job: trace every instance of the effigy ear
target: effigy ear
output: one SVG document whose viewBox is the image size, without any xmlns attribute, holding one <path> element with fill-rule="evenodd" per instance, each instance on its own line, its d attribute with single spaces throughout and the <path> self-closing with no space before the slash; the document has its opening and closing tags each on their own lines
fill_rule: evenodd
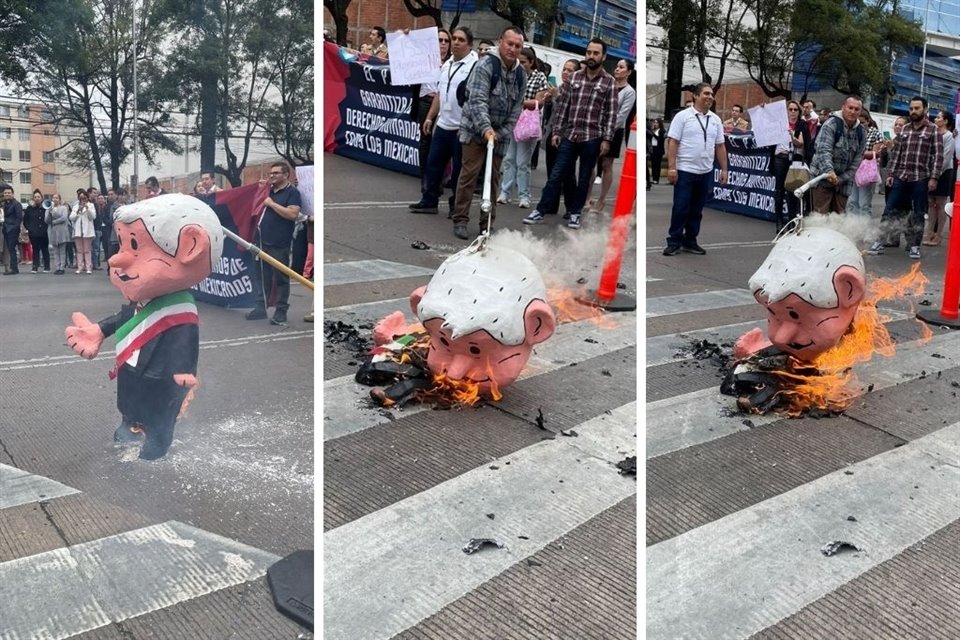
<svg viewBox="0 0 960 640">
<path fill-rule="evenodd" d="M 528 304 L 524 312 L 524 321 L 526 341 L 530 344 L 537 344 L 546 340 L 553 335 L 556 327 L 556 319 L 552 310 L 548 304 L 542 300 L 537 299 Z"/>
<path fill-rule="evenodd" d="M 847 308 L 858 305 L 862 300 L 865 294 L 866 288 L 864 274 L 854 267 L 850 266 L 843 266 L 835 272 L 833 282 L 838 301 L 838 305 L 842 308 Z"/>
<path fill-rule="evenodd" d="M 181 228 L 176 258 L 185 266 L 192 266 L 200 260 L 209 259 L 211 243 L 207 232 L 200 225 L 190 224 Z"/>
<path fill-rule="evenodd" d="M 421 286 L 413 291 L 410 296 L 410 303 L 412 312 L 415 318 L 419 318 L 418 311 L 418 306 L 420 301 L 424 295 L 426 291 L 426 286 Z"/>
</svg>

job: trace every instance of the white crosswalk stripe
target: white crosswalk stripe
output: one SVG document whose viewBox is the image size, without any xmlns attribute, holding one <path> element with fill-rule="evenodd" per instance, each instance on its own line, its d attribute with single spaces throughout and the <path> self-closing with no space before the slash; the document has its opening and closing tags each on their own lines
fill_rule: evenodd
<svg viewBox="0 0 960 640">
<path fill-rule="evenodd" d="M 608 509 L 636 495 L 636 482 L 617 473 L 614 464 L 636 453 L 636 402 L 629 402 L 583 420 L 574 427 L 577 437 L 561 437 L 538 442 L 435 483 L 430 487 L 330 529 L 324 535 L 324 638 L 331 640 L 384 640 L 408 630 L 499 576 Z M 537 346 L 517 384 L 531 383 L 558 371 L 637 346 L 637 313 L 612 314 L 602 327 L 589 320 L 561 324 L 552 338 Z M 389 413 L 370 404 L 368 388 L 354 382 L 352 374 L 324 381 L 324 441 L 334 452 L 348 436 L 387 437 L 392 422 L 420 417 L 430 408 L 410 406 Z M 369 327 L 383 316 L 400 309 L 410 321 L 412 317 L 406 298 L 325 309 L 325 320 Z M 468 539 L 480 536 L 509 542 L 501 552 L 466 556 L 461 548 Z M 442 412 L 456 422 L 458 412 Z M 443 449 L 428 452 L 432 456 L 443 456 Z"/>
<path fill-rule="evenodd" d="M 943 427 L 742 508 L 732 506 L 727 514 L 691 528 L 678 524 L 672 537 L 656 537 L 646 550 L 646 637 L 651 640 L 741 640 L 763 632 L 763 638 L 801 637 L 790 631 L 770 631 L 819 600 L 836 595 L 838 590 L 960 519 L 960 422 L 944 421 Z M 745 450 L 782 417 L 774 415 L 748 416 L 734 413 L 735 399 L 719 394 L 719 383 L 707 388 L 679 388 L 674 395 L 646 403 L 645 450 L 648 465 L 694 464 L 713 446 L 721 457 L 728 438 Z M 712 310 L 750 302 L 747 291 L 725 290 L 647 299 L 647 317 L 667 317 L 697 310 L 703 315 L 705 327 L 683 333 L 648 337 L 645 347 L 646 367 L 664 376 L 670 366 L 681 367 L 690 347 L 699 340 L 729 344 L 761 322 L 706 327 Z M 870 362 L 854 367 L 862 389 L 855 405 L 863 405 L 905 384 L 936 378 L 960 366 L 960 342 L 954 334 L 941 332 L 928 341 L 912 340 L 898 344 L 893 358 L 875 355 Z M 648 518 L 665 504 L 685 510 L 684 487 L 649 489 Z M 743 477 L 725 470 L 708 480 L 734 505 Z M 825 543 L 839 540 L 855 542 L 864 551 L 828 557 L 820 551 Z M 857 617 L 850 616 L 845 637 L 948 637 L 911 630 L 912 635 L 857 635 Z M 912 313 L 892 311 L 890 322 L 914 317 Z M 803 451 L 794 463 L 803 465 Z"/>
</svg>

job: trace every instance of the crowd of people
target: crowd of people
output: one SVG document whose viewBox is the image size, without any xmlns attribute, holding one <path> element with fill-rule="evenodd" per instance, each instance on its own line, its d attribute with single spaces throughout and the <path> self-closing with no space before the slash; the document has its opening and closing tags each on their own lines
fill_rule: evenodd
<svg viewBox="0 0 960 640">
<path fill-rule="evenodd" d="M 472 199 L 482 188 L 488 140 L 494 143 L 491 177 L 491 208 L 480 213 L 479 232 L 492 231 L 498 205 L 511 203 L 514 194 L 519 208 L 534 208 L 522 221 L 526 224 L 541 224 L 547 215 L 558 214 L 561 195 L 564 199 L 566 227 L 580 229 L 584 210 L 602 214 L 612 181 L 612 163 L 621 153 L 631 116 L 635 113 L 636 91 L 630 82 L 634 68 L 632 60 L 618 60 L 612 75 L 604 69 L 608 46 L 597 37 L 589 42 L 583 59 L 571 58 L 564 63 L 557 86 L 548 81 L 552 70 L 524 40 L 523 30 L 511 26 L 503 30 L 497 42 L 481 39 L 474 50 L 474 34 L 467 26 L 438 32 L 441 66 L 436 83 L 418 85 L 413 117 L 421 126 L 421 196 L 408 207 L 412 213 L 437 214 L 444 189 L 450 189 L 448 218 L 452 220 L 454 236 L 467 240 Z M 548 177 L 535 206 L 531 173 L 537 168 L 540 149 L 544 149 Z M 597 175 L 602 189 L 595 201 L 589 197 Z"/>
<path fill-rule="evenodd" d="M 865 252 L 872 255 L 882 254 L 885 248 L 898 247 L 903 234 L 910 259 L 921 259 L 921 247 L 940 245 L 948 221 L 944 207 L 953 192 L 960 148 L 955 141 L 955 115 L 942 109 L 932 118 L 925 98 L 916 95 L 909 102 L 909 113 L 896 119 L 892 132 L 882 132 L 858 95 L 845 96 L 838 110 L 817 109 L 814 100 L 786 100 L 788 139 L 771 150 L 775 189 L 774 202 L 777 231 L 801 210 L 800 202 L 786 185 L 789 169 L 800 164 L 811 180 L 821 178 L 809 191 L 809 209 L 819 213 L 837 213 L 873 218 L 873 197 L 881 187 L 885 201 L 882 214 L 875 224 L 875 240 Z M 719 183 L 727 181 L 726 136 L 747 134 L 752 127 L 741 104 L 733 105 L 725 121 L 712 110 L 714 99 L 712 87 L 704 82 L 694 88 L 692 101 L 665 126 L 661 119 L 650 120 L 646 130 L 648 159 L 647 191 L 660 182 L 662 160 L 666 156 L 668 181 L 675 187 L 670 226 L 663 254 L 671 257 L 683 251 L 700 255 L 707 253 L 698 243 L 703 206 L 710 196 L 715 180 L 715 164 L 719 166 Z"/>
<path fill-rule="evenodd" d="M 67 200 L 59 193 L 52 194 L 48 201 L 38 188 L 33 191 L 30 203 L 25 207 L 15 198 L 13 186 L 2 184 L 0 214 L 3 237 L 0 255 L 4 275 L 18 275 L 21 265 L 29 265 L 33 274 L 49 273 L 63 275 L 71 270 L 82 276 L 103 270 L 106 263 L 120 249 L 114 225 L 117 210 L 130 201 L 125 188 L 109 189 L 104 196 L 96 186 L 77 190 L 74 198 Z M 301 215 L 301 195 L 292 180 L 290 165 L 278 161 L 271 166 L 267 182 L 270 188 L 257 224 L 255 240 L 261 251 L 308 278 L 312 278 L 313 219 Z M 252 275 L 255 306 L 246 316 L 249 320 L 267 319 L 268 302 L 276 309 L 270 320 L 271 324 L 286 325 L 289 306 L 289 275 L 259 259 L 253 264 Z M 204 170 L 193 189 L 193 195 L 201 196 L 220 192 L 212 171 Z M 155 176 L 145 181 L 147 199 L 167 194 Z M 272 290 L 278 293 L 272 301 L 266 293 Z M 305 320 L 312 323 L 312 313 Z"/>
</svg>

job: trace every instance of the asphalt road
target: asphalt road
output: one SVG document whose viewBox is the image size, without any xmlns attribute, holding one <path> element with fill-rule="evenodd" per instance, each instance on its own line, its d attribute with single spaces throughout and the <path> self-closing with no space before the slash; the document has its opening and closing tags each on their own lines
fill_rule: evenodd
<svg viewBox="0 0 960 640">
<path fill-rule="evenodd" d="M 912 309 L 940 308 L 946 247 L 924 248 L 920 269 L 931 280 L 925 292 L 879 305 L 896 345 L 896 354 L 854 366 L 861 392 L 842 415 L 820 419 L 747 416 L 733 412 L 734 399 L 718 393 L 723 367 L 717 359 L 693 357 L 692 348 L 700 339 L 721 345 L 727 355 L 734 339 L 753 328 L 764 326 L 765 310 L 754 302 L 746 282 L 769 252 L 774 223 L 707 209 L 699 242 L 708 254 L 662 257 L 673 189 L 665 182 L 647 193 L 646 220 L 646 554 L 646 637 L 652 640 L 683 638 L 737 639 L 884 638 L 927 640 L 960 637 L 955 603 L 960 591 L 956 567 L 960 526 L 960 430 L 956 400 L 960 382 L 960 339 L 955 331 L 932 327 L 933 336 L 925 341 Z M 913 264 L 901 248 L 865 258 L 868 279 L 903 276 Z M 855 545 L 832 557 L 820 551 L 826 544 L 841 541 Z M 873 218 L 860 228 L 868 233 L 881 214 L 883 198 L 875 197 Z"/>
<path fill-rule="evenodd" d="M 63 332 L 73 311 L 82 311 L 94 321 L 116 312 L 123 300 L 102 272 L 86 275 L 31 274 L 21 268 L 21 276 L 3 278 L 0 288 L 0 467 L 5 488 L 0 502 L 0 638 L 296 638 L 305 630 L 275 612 L 263 572 L 272 562 L 296 550 L 313 548 L 314 455 L 313 326 L 300 321 L 312 305 L 312 293 L 294 284 L 289 328 L 244 320 L 242 312 L 199 303 L 201 322 L 200 388 L 185 417 L 178 421 L 174 443 L 168 455 L 156 462 L 143 462 L 114 448 L 111 435 L 118 422 L 114 384 L 106 376 L 112 364 L 112 339 L 94 361 L 81 360 L 66 346 Z M 51 635 L 37 635 L 45 627 Z"/>
<path fill-rule="evenodd" d="M 368 389 L 352 379 L 362 358 L 347 342 L 328 339 L 324 345 L 324 637 L 333 640 L 441 638 L 459 639 L 628 638 L 636 637 L 636 480 L 619 474 L 615 464 L 636 453 L 636 313 L 609 314 L 601 324 L 589 319 L 562 323 L 554 336 L 537 347 L 525 371 L 497 403 L 445 411 L 419 407 L 385 410 L 371 406 Z M 409 293 L 427 282 L 442 261 L 469 243 L 455 238 L 444 206 L 439 215 L 410 214 L 406 206 L 419 198 L 419 180 L 326 154 L 324 224 L 324 319 L 349 325 L 368 338 L 373 322 L 398 309 L 412 322 Z M 548 285 L 571 291 L 596 286 L 608 236 L 609 217 L 588 216 L 581 231 L 569 231 L 557 219 L 529 229 L 520 222 L 529 210 L 500 205 L 492 240 L 520 248 L 537 263 Z M 637 292 L 636 247 L 630 241 L 619 279 L 635 301 Z M 494 538 L 505 546 L 467 555 L 461 549 L 470 538 Z M 545 179 L 543 165 L 532 178 L 535 199 Z M 471 215 L 470 232 L 477 233 L 478 200 Z"/>
</svg>

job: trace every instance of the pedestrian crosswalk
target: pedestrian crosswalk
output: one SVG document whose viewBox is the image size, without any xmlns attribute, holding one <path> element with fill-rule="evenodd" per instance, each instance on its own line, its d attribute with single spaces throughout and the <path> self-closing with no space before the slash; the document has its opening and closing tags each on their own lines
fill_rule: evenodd
<svg viewBox="0 0 960 640">
<path fill-rule="evenodd" d="M 647 299 L 647 319 L 656 318 L 660 333 L 646 337 L 645 350 L 648 400 L 645 407 L 646 505 L 646 637 L 650 640 L 708 640 L 832 638 L 957 638 L 956 607 L 934 593 L 959 591 L 955 558 L 960 520 L 960 424 L 956 401 L 960 383 L 960 340 L 951 332 L 937 331 L 930 340 L 921 340 L 910 310 L 888 308 L 888 326 L 898 342 L 896 354 L 854 367 L 862 390 L 842 416 L 822 419 L 745 415 L 734 412 L 734 399 L 719 393 L 719 361 L 695 360 L 689 347 L 701 339 L 727 346 L 760 321 L 715 325 L 716 317 L 743 317 L 723 312 L 733 306 L 754 304 L 747 290 L 716 289 Z M 672 318 L 694 310 L 696 328 L 682 333 L 664 333 Z M 841 541 L 857 546 L 830 557 L 821 551 L 826 544 Z"/>
<path fill-rule="evenodd" d="M 496 404 L 446 411 L 414 406 L 389 411 L 370 406 L 369 389 L 353 382 L 357 354 L 326 345 L 324 389 L 324 637 L 330 640 L 445 637 L 464 638 L 632 637 L 636 636 L 635 521 L 636 480 L 619 473 L 615 463 L 636 454 L 636 313 L 615 314 L 601 326 L 589 319 L 561 324 L 552 338 L 537 346 L 523 374 Z M 325 308 L 325 321 L 366 327 L 397 309 L 413 320 L 406 298 Z M 469 539 L 493 539 L 499 544 L 469 555 L 462 550 Z M 578 541 L 603 535 L 608 542 L 584 549 Z M 591 585 L 590 593 L 566 591 L 582 578 Z M 381 278 L 399 278 L 396 268 L 383 266 Z M 628 536 L 612 536 L 607 528 L 613 523 Z M 625 570 L 630 579 L 616 578 Z"/>
<path fill-rule="evenodd" d="M 83 535 L 84 523 L 72 521 L 76 516 L 55 517 L 51 514 L 73 513 L 70 508 L 56 509 L 59 501 L 83 496 L 81 491 L 53 480 L 0 463 L 0 548 L 6 561 L 0 562 L 0 640 L 64 640 L 107 627 L 120 628 L 124 623 L 136 626 L 138 620 L 207 596 L 260 583 L 266 571 L 280 557 L 216 534 L 176 521 L 153 524 L 74 544 L 66 541 Z M 59 537 L 60 547 L 36 553 L 18 554 L 19 544 L 7 544 L 30 532 L 11 529 L 28 520 L 26 513 L 38 506 Z M 203 622 L 203 631 L 182 623 L 171 627 L 152 621 L 146 624 L 162 637 L 218 638 L 229 632 L 214 619 Z M 278 614 L 267 612 L 270 628 L 296 628 Z M 277 637 L 260 630 L 247 637 Z M 211 612 L 221 608 L 208 602 Z"/>
</svg>

